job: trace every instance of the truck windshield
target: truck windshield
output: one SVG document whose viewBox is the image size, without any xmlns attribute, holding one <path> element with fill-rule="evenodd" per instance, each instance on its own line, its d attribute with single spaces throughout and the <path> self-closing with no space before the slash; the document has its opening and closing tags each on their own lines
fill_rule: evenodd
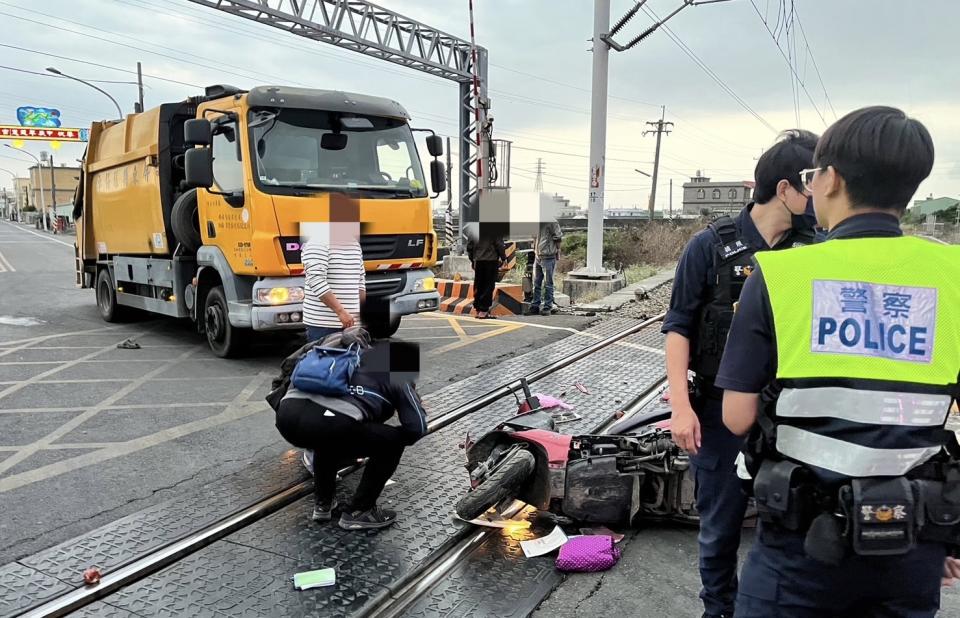
<svg viewBox="0 0 960 618">
<path fill-rule="evenodd" d="M 278 192 L 307 188 L 373 195 L 383 198 L 422 197 L 427 195 L 422 169 L 411 130 L 405 122 L 399 119 L 299 109 L 251 110 L 250 121 L 256 173 L 260 187 L 267 191 L 276 186 Z"/>
</svg>

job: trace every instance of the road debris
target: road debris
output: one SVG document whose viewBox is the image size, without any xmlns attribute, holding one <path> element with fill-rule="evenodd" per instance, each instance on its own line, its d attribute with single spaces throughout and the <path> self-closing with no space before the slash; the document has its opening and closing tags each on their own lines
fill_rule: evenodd
<svg viewBox="0 0 960 618">
<path fill-rule="evenodd" d="M 136 342 L 133 338 L 128 338 L 122 342 L 117 344 L 117 349 L 141 349 L 140 344 Z"/>
<path fill-rule="evenodd" d="M 85 569 L 83 573 L 83 580 L 86 585 L 95 585 L 100 583 L 102 575 L 100 570 L 96 567 L 90 567 Z"/>
</svg>

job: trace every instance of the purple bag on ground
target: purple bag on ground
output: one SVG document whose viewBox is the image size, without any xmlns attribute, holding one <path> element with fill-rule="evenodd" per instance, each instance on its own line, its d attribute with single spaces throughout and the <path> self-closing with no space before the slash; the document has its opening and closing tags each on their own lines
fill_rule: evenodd
<svg viewBox="0 0 960 618">
<path fill-rule="evenodd" d="M 620 549 L 615 546 L 614 540 L 611 536 L 599 535 L 585 535 L 570 539 L 560 548 L 556 563 L 556 568 L 565 572 L 594 572 L 608 570 L 617 563 L 621 555 Z"/>
</svg>

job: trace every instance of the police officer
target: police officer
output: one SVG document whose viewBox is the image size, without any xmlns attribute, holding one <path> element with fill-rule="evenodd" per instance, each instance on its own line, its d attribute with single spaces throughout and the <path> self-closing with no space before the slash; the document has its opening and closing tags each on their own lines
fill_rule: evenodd
<svg viewBox="0 0 960 618">
<path fill-rule="evenodd" d="M 742 442 L 722 425 L 721 392 L 714 384 L 733 311 L 756 252 L 812 243 L 813 231 L 803 217 L 809 201 L 799 178 L 799 170 L 810 166 L 817 136 L 807 131 L 793 130 L 783 133 L 777 143 L 761 156 L 755 170 L 755 201 L 745 206 L 735 218 L 723 215 L 693 237 L 684 250 L 677 268 L 670 306 L 662 328 L 666 336 L 666 363 L 671 396 L 673 437 L 679 445 L 691 454 L 697 487 L 696 502 L 700 518 L 699 561 L 705 616 L 732 616 L 737 586 L 737 553 L 747 501 L 733 467 Z M 688 369 L 695 371 L 696 379 L 688 393 Z"/>
<path fill-rule="evenodd" d="M 954 434 L 943 429 L 960 375 L 960 330 L 956 321 L 960 298 L 960 249 L 902 235 L 898 221 L 921 181 L 930 174 L 934 156 L 932 140 L 924 125 L 887 106 L 855 110 L 828 128 L 816 147 L 814 169 L 803 171 L 803 184 L 812 192 L 817 219 L 829 232 L 826 242 L 786 252 L 757 254 L 758 265 L 744 286 L 716 384 L 724 389 L 723 422 L 738 436 L 757 424 L 748 441 L 745 473 L 751 475 L 760 517 L 759 536 L 744 565 L 736 609 L 738 617 L 805 616 L 934 616 L 938 608 L 941 578 L 957 578 L 958 562 L 947 558 L 947 546 L 957 544 L 960 518 L 960 475 Z"/>
</svg>

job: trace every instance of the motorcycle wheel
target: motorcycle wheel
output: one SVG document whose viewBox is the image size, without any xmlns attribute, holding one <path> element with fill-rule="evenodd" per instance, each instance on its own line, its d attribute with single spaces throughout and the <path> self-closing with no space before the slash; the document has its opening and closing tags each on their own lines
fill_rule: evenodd
<svg viewBox="0 0 960 618">
<path fill-rule="evenodd" d="M 527 479 L 534 469 L 535 465 L 535 459 L 532 453 L 525 449 L 519 449 L 507 454 L 504 459 L 490 474 L 482 483 L 468 493 L 456 504 L 455 511 L 460 518 L 468 521 L 478 518 L 491 507 L 505 499 L 512 497 Z"/>
</svg>

